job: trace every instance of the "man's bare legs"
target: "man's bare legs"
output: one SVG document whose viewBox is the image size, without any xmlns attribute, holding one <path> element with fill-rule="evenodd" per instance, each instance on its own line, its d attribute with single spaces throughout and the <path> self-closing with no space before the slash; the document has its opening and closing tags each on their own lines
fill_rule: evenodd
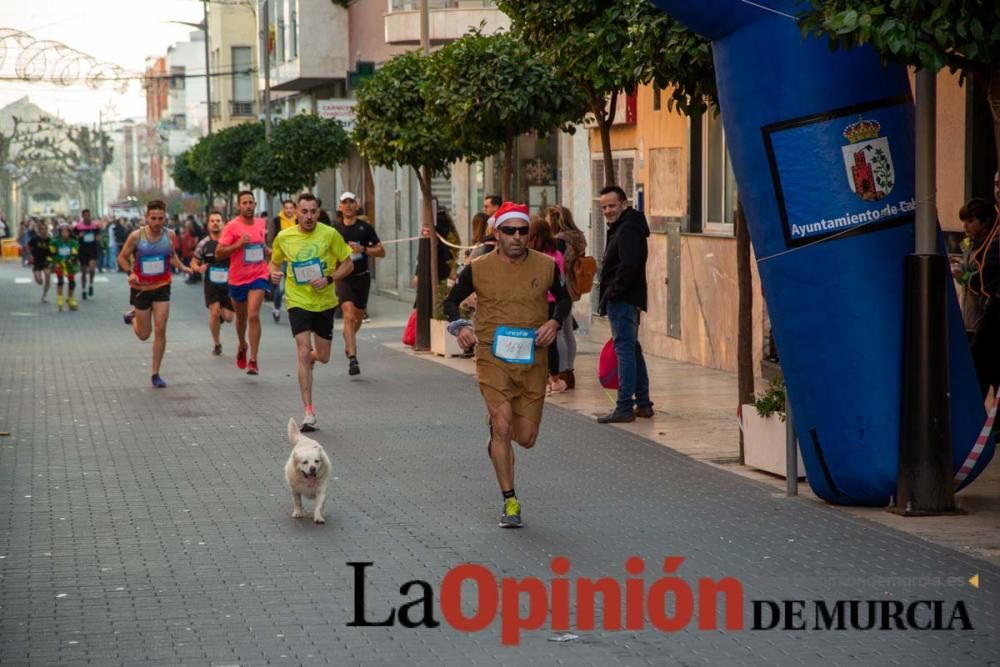
<svg viewBox="0 0 1000 667">
<path fill-rule="evenodd" d="M 244 315 L 249 337 L 250 352 L 249 359 L 257 361 L 261 335 L 260 310 L 264 300 L 265 290 L 253 289 L 249 290 L 247 302 L 244 304 L 245 310 Z"/>
<path fill-rule="evenodd" d="M 357 352 L 357 333 L 360 329 L 362 324 L 363 312 L 355 306 L 353 302 L 346 301 L 341 304 L 343 316 L 343 336 L 345 343 L 345 352 L 348 357 L 356 356 Z"/>
<path fill-rule="evenodd" d="M 234 315 L 233 311 L 223 308 L 219 302 L 214 302 L 209 307 L 209 326 L 214 345 L 221 345 L 220 338 L 221 322 L 231 322 Z"/>
<path fill-rule="evenodd" d="M 498 406 L 487 405 L 491 428 L 491 439 L 490 456 L 501 491 L 508 492 L 514 490 L 514 452 L 510 443 L 514 442 L 527 449 L 532 448 L 536 441 L 540 425 L 513 414 L 510 402 L 505 402 Z"/>
<path fill-rule="evenodd" d="M 136 309 L 134 318 L 132 322 L 133 331 L 139 340 L 146 341 L 153 335 L 152 364 L 152 374 L 154 378 L 158 377 L 166 346 L 166 330 L 169 317 L 170 301 L 157 301 L 152 303 L 152 308 L 143 310 Z"/>
<path fill-rule="evenodd" d="M 297 371 L 301 397 L 307 412 L 312 408 L 312 389 L 313 367 L 316 361 L 325 364 L 329 361 L 333 341 L 327 340 L 308 331 L 304 331 L 295 336 L 297 351 Z"/>
</svg>

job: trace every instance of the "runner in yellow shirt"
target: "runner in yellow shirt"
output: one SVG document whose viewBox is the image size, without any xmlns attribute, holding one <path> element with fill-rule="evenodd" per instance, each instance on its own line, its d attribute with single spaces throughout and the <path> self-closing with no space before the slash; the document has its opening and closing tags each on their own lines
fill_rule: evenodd
<svg viewBox="0 0 1000 667">
<path fill-rule="evenodd" d="M 318 224 L 319 208 L 318 201 L 312 194 L 304 193 L 298 197 L 297 210 L 298 225 L 282 230 L 274 239 L 270 264 L 271 280 L 276 283 L 284 279 L 290 326 L 297 345 L 298 378 L 305 414 L 301 427 L 303 431 L 315 431 L 317 421 L 312 403 L 312 373 L 315 362 L 327 363 L 330 357 L 334 322 L 334 311 L 338 302 L 333 282 L 346 277 L 352 272 L 351 249 L 337 231 L 331 227 Z M 282 265 L 287 261 L 287 276 L 282 271 Z"/>
</svg>

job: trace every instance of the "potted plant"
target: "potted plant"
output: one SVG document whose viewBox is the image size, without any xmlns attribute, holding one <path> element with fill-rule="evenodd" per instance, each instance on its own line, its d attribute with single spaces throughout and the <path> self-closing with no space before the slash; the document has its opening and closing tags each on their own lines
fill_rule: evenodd
<svg viewBox="0 0 1000 667">
<path fill-rule="evenodd" d="M 447 280 L 443 280 L 438 283 L 437 296 L 437 304 L 430 322 L 430 344 L 431 352 L 440 356 L 460 356 L 464 353 L 455 336 L 450 335 L 447 331 L 447 321 L 441 305 L 448 296 L 450 290 Z"/>
<path fill-rule="evenodd" d="M 785 408 L 786 395 L 783 376 L 779 374 L 770 380 L 767 391 L 757 397 L 752 405 L 743 405 L 741 410 L 744 442 L 744 455 L 745 465 L 783 477 L 786 472 L 785 452 L 786 448 Z M 798 477 L 805 477 L 800 454 L 798 460 Z"/>
</svg>

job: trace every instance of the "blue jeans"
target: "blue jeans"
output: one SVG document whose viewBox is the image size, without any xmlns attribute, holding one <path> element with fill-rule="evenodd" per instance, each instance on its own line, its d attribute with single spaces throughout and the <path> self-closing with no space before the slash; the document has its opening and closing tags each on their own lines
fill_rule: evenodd
<svg viewBox="0 0 1000 667">
<path fill-rule="evenodd" d="M 649 395 L 649 379 L 646 364 L 638 338 L 639 308 L 629 303 L 612 301 L 607 304 L 607 313 L 612 332 L 613 343 L 618 362 L 619 386 L 616 413 L 631 413 L 636 405 L 640 407 L 653 407 Z"/>
<path fill-rule="evenodd" d="M 285 277 L 283 276 L 274 287 L 273 292 L 273 307 L 275 311 L 280 311 L 283 298 L 285 291 Z M 282 263 L 281 267 L 283 274 L 287 272 L 287 263 Z"/>
</svg>

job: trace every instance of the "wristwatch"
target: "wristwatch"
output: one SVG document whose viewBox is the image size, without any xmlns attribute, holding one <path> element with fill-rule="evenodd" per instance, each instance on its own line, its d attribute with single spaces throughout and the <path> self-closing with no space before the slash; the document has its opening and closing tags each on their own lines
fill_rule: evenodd
<svg viewBox="0 0 1000 667">
<path fill-rule="evenodd" d="M 328 285 L 332 284 L 334 281 L 333 277 L 329 275 L 325 276 Z"/>
</svg>

